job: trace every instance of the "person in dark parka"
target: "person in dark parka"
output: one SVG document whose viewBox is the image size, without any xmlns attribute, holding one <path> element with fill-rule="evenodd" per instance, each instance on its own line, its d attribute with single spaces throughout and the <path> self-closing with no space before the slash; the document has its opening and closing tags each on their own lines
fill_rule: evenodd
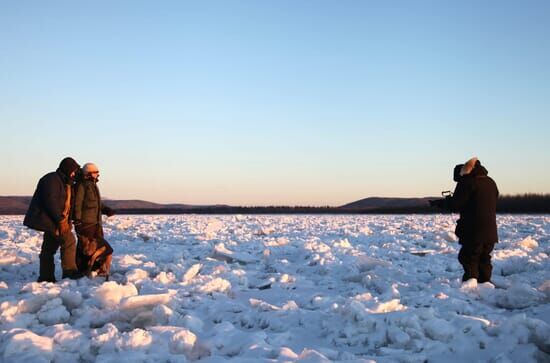
<svg viewBox="0 0 550 363">
<path fill-rule="evenodd" d="M 67 157 L 62 160 L 57 170 L 47 174 L 40 179 L 31 201 L 23 223 L 27 227 L 44 232 L 43 241 L 40 254 L 40 264 L 38 282 L 56 282 L 54 256 L 60 246 L 63 277 L 76 278 L 81 277 L 77 270 L 75 259 L 76 242 L 73 234 L 70 220 L 72 187 L 76 171 L 79 169 L 79 165 L 73 158 Z"/>
<path fill-rule="evenodd" d="M 475 278 L 480 283 L 489 282 L 491 278 L 492 268 L 490 255 L 498 239 L 496 217 L 496 208 L 499 192 L 496 184 L 493 179 L 488 176 L 487 170 L 483 167 L 478 159 L 474 157 L 464 164 L 455 166 L 454 178 L 457 184 L 453 194 L 442 201 L 439 206 L 452 211 L 460 213 L 455 232 L 462 246 L 458 258 L 464 270 L 463 281 Z"/>
<path fill-rule="evenodd" d="M 97 184 L 99 180 L 99 170 L 95 164 L 91 163 L 86 163 L 82 168 L 81 179 L 78 180 L 75 187 L 75 192 L 73 216 L 74 222 L 78 237 L 77 254 L 77 264 L 79 269 L 82 273 L 89 274 L 96 269 L 99 276 L 109 277 L 111 263 L 113 250 L 109 243 L 104 239 L 104 234 L 102 226 L 102 214 L 109 216 L 114 215 L 114 210 L 103 204 Z"/>
</svg>

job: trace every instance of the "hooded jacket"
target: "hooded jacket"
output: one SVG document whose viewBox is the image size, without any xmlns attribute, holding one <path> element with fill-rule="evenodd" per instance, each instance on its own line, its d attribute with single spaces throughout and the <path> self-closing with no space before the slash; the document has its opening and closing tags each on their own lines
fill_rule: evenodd
<svg viewBox="0 0 550 363">
<path fill-rule="evenodd" d="M 499 193 L 497 186 L 493 179 L 489 177 L 486 170 L 477 159 L 472 162 L 470 161 L 463 166 L 453 196 L 447 198 L 447 206 L 451 211 L 460 213 L 460 218 L 457 223 L 456 234 L 461 244 L 476 244 L 497 243 L 498 239 L 496 219 L 496 206 Z"/>
<path fill-rule="evenodd" d="M 37 186 L 24 219 L 23 224 L 28 227 L 39 231 L 55 233 L 60 222 L 68 216 L 64 215 L 68 194 L 66 185 L 70 185 L 72 182 L 59 168 L 58 170 L 47 174 L 40 179 Z"/>
</svg>

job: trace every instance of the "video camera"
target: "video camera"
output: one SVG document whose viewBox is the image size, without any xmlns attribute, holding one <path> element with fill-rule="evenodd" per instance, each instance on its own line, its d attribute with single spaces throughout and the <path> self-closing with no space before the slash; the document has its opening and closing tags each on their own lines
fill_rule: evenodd
<svg viewBox="0 0 550 363">
<path fill-rule="evenodd" d="M 428 200 L 430 207 L 435 207 L 443 209 L 445 209 L 447 206 L 446 200 L 452 198 L 453 194 L 451 191 L 442 191 L 442 194 L 441 192 L 443 198 L 440 199 Z M 463 169 L 464 164 L 456 164 L 453 170 L 453 179 L 455 182 L 459 182 L 462 178 L 461 173 L 462 167 Z"/>
<path fill-rule="evenodd" d="M 441 193 L 443 198 L 431 200 L 428 201 L 430 206 L 432 207 L 445 208 L 445 203 L 447 199 L 452 197 L 453 193 L 450 191 L 442 191 Z"/>
</svg>

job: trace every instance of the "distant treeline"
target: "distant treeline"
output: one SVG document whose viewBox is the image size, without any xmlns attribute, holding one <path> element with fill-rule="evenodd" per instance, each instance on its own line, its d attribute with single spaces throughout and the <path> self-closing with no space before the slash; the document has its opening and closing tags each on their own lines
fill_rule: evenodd
<svg viewBox="0 0 550 363">
<path fill-rule="evenodd" d="M 237 207 L 225 206 L 222 207 L 186 208 L 146 209 L 148 208 L 138 209 L 134 208 L 130 209 L 121 209 L 117 210 L 118 214 L 403 214 L 420 213 L 424 214 L 429 213 L 439 213 L 441 212 L 429 207 L 387 208 L 372 208 L 368 209 L 352 208 L 331 207 L 327 206 L 323 207 L 299 206 L 263 206 Z"/>
<path fill-rule="evenodd" d="M 442 210 L 430 207 L 428 202 L 429 198 L 415 198 L 414 204 L 410 205 L 411 200 L 403 201 L 399 198 L 367 198 L 366 204 L 361 205 L 361 201 L 338 207 L 323 206 L 319 207 L 307 206 L 230 206 L 224 205 L 202 206 L 191 206 L 187 205 L 177 206 L 165 206 L 152 203 L 155 207 L 126 208 L 115 203 L 111 206 L 115 208 L 118 214 L 434 214 L 445 213 Z M 525 194 L 521 195 L 504 195 L 499 198 L 497 206 L 497 213 L 511 213 L 550 214 L 550 194 Z M 31 197 L 0 197 L 0 215 L 16 215 L 25 214 Z M 391 206 L 382 205 L 390 199 Z M 109 200 L 105 200 L 105 204 L 109 205 Z M 403 206 L 404 201 L 409 205 Z"/>
<path fill-rule="evenodd" d="M 521 195 L 505 195 L 500 197 L 497 204 L 497 211 L 500 213 L 550 213 L 550 194 L 525 194 Z"/>
<path fill-rule="evenodd" d="M 317 207 L 307 206 L 260 206 L 240 207 L 224 206 L 185 208 L 140 209 L 136 208 L 132 209 L 122 209 L 118 210 L 118 214 L 436 214 L 444 212 L 439 209 L 430 207 L 426 201 L 426 205 L 422 205 L 407 207 L 363 208 L 330 207 L 330 206 Z M 550 213 L 550 194 L 525 194 L 512 196 L 506 195 L 500 197 L 497 204 L 497 213 L 522 213 L 539 214 Z"/>
</svg>

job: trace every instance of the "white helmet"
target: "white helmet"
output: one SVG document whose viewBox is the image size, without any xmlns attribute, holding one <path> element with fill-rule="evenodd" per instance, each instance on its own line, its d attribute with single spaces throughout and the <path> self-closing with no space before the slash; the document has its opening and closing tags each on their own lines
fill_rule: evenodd
<svg viewBox="0 0 550 363">
<path fill-rule="evenodd" d="M 97 166 L 93 163 L 87 163 L 82 166 L 82 171 L 84 175 L 89 175 L 93 173 L 99 173 L 99 170 Z"/>
</svg>

